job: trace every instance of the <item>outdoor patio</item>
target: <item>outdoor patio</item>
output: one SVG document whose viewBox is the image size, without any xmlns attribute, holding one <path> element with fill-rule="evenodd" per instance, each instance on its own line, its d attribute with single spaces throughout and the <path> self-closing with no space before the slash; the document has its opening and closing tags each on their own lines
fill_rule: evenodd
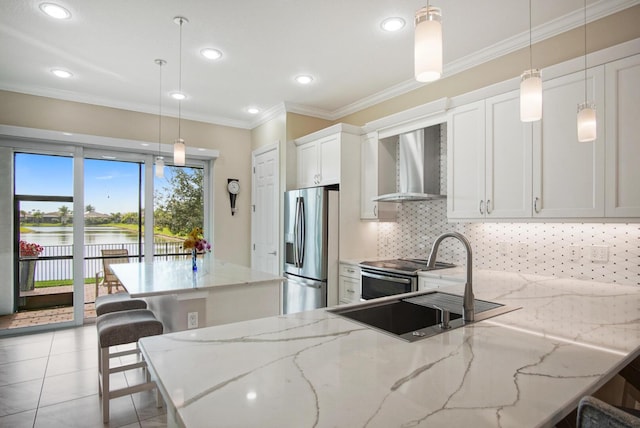
<svg viewBox="0 0 640 428">
<path fill-rule="evenodd" d="M 55 308 L 31 310 L 23 311 L 8 315 L 0 316 L 0 329 L 13 329 L 23 327 L 49 324 L 70 321 L 73 319 L 73 306 Z M 95 311 L 95 283 L 89 283 L 84 286 L 85 291 L 84 316 L 85 323 L 90 322 L 94 322 L 96 316 Z M 22 295 L 39 295 L 63 293 L 68 293 L 72 292 L 72 286 L 61 286 L 57 287 L 37 288 L 32 291 L 22 292 Z M 107 293 L 106 287 L 99 288 L 99 296 Z"/>
</svg>

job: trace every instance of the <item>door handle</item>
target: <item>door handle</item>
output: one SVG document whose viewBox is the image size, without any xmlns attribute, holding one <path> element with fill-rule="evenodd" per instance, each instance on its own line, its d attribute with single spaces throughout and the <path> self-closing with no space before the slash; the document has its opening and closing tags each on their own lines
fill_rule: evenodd
<svg viewBox="0 0 640 428">
<path fill-rule="evenodd" d="M 485 201 L 481 200 L 479 206 L 479 211 L 481 215 L 484 215 L 484 202 Z"/>
<path fill-rule="evenodd" d="M 492 211 L 491 204 L 491 200 L 489 200 L 491 199 L 487 200 L 486 205 L 486 210 L 487 214 L 490 214 Z"/>
<path fill-rule="evenodd" d="M 267 253 L 267 254 L 272 255 L 276 255 L 277 253 L 278 252 L 275 251 L 271 252 Z"/>
<path fill-rule="evenodd" d="M 377 211 L 377 203 L 376 203 L 373 208 L 373 213 L 375 218 L 376 217 L 378 216 Z"/>
<path fill-rule="evenodd" d="M 538 204 L 539 198 L 537 197 L 535 197 L 534 202 L 534 210 L 537 214 L 538 213 L 540 212 L 538 208 Z"/>
</svg>

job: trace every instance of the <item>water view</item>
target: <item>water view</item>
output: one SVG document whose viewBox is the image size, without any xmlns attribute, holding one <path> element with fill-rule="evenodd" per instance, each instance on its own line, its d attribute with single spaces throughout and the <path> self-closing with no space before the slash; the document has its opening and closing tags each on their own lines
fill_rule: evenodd
<svg viewBox="0 0 640 428">
<path fill-rule="evenodd" d="M 69 226 L 53 226 L 49 227 L 39 226 L 28 226 L 29 232 L 21 232 L 20 239 L 25 241 L 38 243 L 39 245 L 46 246 L 73 245 L 73 227 Z M 137 232 L 110 226 L 92 226 L 85 227 L 84 240 L 84 244 L 129 244 L 138 242 L 138 236 Z M 157 235 L 153 238 L 155 242 L 171 242 L 171 240 L 161 236 Z"/>
</svg>

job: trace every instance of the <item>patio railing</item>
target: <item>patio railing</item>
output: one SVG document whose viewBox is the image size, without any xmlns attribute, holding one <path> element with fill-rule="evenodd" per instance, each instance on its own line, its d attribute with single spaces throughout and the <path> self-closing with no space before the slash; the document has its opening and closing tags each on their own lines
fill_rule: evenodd
<svg viewBox="0 0 640 428">
<path fill-rule="evenodd" d="M 43 246 L 44 250 L 37 260 L 37 266 L 35 270 L 35 281 L 66 280 L 71 280 L 73 277 L 73 268 L 72 263 L 73 249 L 73 245 L 55 245 L 51 246 Z M 129 254 L 129 261 L 136 261 L 144 256 L 138 254 L 139 247 L 137 243 L 127 243 L 123 244 L 88 244 L 84 246 L 84 278 L 95 277 L 96 273 L 101 272 L 103 268 L 101 250 L 106 249 L 127 249 Z M 169 260 L 181 258 L 189 254 L 183 250 L 181 242 L 156 242 L 154 245 L 154 256 L 156 259 Z"/>
</svg>

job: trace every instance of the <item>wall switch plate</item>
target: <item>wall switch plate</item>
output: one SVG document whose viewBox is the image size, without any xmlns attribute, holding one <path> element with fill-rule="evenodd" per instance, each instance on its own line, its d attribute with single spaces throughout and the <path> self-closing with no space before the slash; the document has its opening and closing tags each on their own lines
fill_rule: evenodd
<svg viewBox="0 0 640 428">
<path fill-rule="evenodd" d="M 605 245 L 595 245 L 590 247 L 590 258 L 592 262 L 607 262 L 609 254 L 608 253 L 609 247 Z"/>
<path fill-rule="evenodd" d="M 580 260 L 581 256 L 581 247 L 576 245 L 570 245 L 568 248 L 568 257 L 570 261 L 576 262 Z"/>
<path fill-rule="evenodd" d="M 187 318 L 187 328 L 189 329 L 193 329 L 198 327 L 198 312 L 189 312 Z"/>
</svg>

